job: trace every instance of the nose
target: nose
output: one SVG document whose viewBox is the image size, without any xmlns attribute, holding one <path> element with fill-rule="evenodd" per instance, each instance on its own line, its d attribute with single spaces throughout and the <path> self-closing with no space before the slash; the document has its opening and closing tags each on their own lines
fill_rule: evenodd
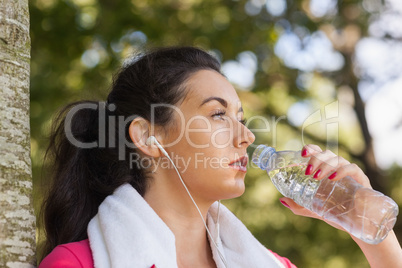
<svg viewBox="0 0 402 268">
<path fill-rule="evenodd" d="M 238 148 L 244 147 L 246 148 L 250 145 L 255 141 L 255 136 L 246 126 L 239 122 L 238 123 L 239 127 L 238 127 L 236 136 L 234 138 L 234 146 Z"/>
</svg>

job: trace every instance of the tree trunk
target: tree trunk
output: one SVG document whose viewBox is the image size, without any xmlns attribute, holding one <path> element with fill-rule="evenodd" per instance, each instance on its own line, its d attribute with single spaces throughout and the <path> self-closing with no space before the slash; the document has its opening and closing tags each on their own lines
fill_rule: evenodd
<svg viewBox="0 0 402 268">
<path fill-rule="evenodd" d="M 28 0 L 0 0 L 0 121 L 0 210 L 0 267 L 33 267 L 35 259 L 35 218 L 32 203 L 32 184 L 30 150 L 29 99 L 30 49 Z"/>
</svg>

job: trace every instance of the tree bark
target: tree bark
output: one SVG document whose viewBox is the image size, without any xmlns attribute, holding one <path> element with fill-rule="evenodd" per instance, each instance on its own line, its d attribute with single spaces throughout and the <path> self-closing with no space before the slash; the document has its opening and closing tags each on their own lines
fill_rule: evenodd
<svg viewBox="0 0 402 268">
<path fill-rule="evenodd" d="M 32 203 L 32 184 L 30 150 L 29 99 L 30 51 L 29 18 L 28 0 L 0 0 L 0 125 L 0 210 L 0 267 L 33 267 L 35 259 L 35 218 Z"/>
</svg>

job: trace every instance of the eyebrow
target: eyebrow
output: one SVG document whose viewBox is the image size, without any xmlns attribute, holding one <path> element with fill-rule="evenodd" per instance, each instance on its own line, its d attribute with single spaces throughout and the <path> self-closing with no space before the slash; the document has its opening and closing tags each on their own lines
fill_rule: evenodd
<svg viewBox="0 0 402 268">
<path fill-rule="evenodd" d="M 219 102 L 220 104 L 226 108 L 227 108 L 228 104 L 227 101 L 219 97 L 211 96 L 213 97 L 210 97 L 206 99 L 201 103 L 199 107 L 200 107 L 209 102 L 215 100 Z M 243 112 L 243 108 L 241 106 L 238 111 L 239 112 Z"/>
</svg>

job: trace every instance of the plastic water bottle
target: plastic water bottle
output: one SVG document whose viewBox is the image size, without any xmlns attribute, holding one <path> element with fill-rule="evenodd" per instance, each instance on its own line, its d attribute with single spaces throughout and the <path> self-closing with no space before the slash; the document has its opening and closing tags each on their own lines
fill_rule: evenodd
<svg viewBox="0 0 402 268">
<path fill-rule="evenodd" d="M 276 152 L 274 148 L 263 145 L 259 145 L 256 149 L 253 155 L 252 161 L 260 168 L 267 171 L 275 187 L 286 197 L 293 199 L 296 203 L 341 226 L 348 232 L 359 239 L 370 244 L 377 244 L 384 240 L 389 232 L 395 224 L 398 213 L 398 205 L 390 198 L 377 191 L 364 187 L 358 183 L 351 177 L 347 176 L 337 181 L 332 181 L 327 178 L 320 180 L 316 180 L 310 175 L 305 175 L 305 167 L 309 159 L 301 157 L 301 151 L 280 151 Z"/>
</svg>

